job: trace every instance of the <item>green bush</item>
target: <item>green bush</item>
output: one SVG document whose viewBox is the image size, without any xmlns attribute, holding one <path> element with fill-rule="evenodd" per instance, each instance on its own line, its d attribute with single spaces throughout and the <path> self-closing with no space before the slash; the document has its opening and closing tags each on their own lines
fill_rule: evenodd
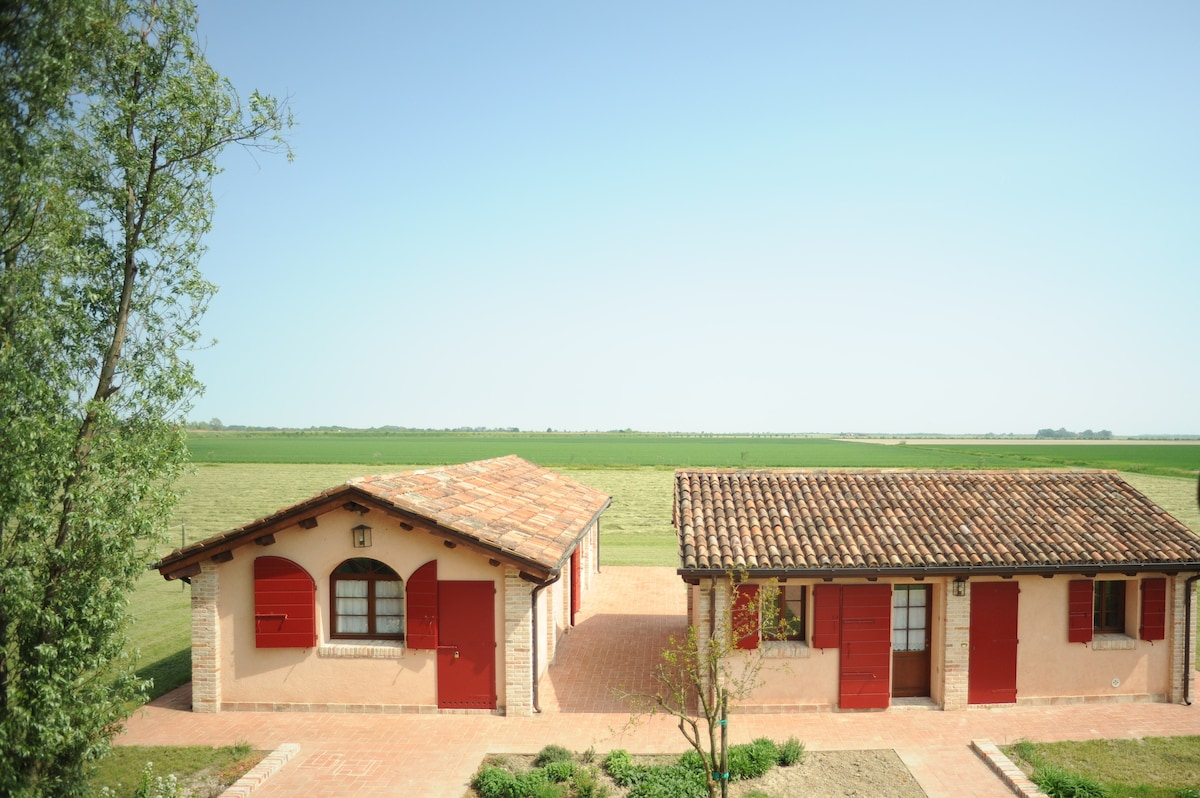
<svg viewBox="0 0 1200 798">
<path fill-rule="evenodd" d="M 734 781 L 757 778 L 763 776 L 778 762 L 780 755 L 778 748 L 774 742 L 768 738 L 759 738 L 748 744 L 731 746 L 728 753 L 728 763 L 730 779 Z"/>
<path fill-rule="evenodd" d="M 608 786 L 597 783 L 597 771 L 592 766 L 576 770 L 573 782 L 574 795 L 578 798 L 608 798 Z"/>
<path fill-rule="evenodd" d="M 542 767 L 553 762 L 570 762 L 573 758 L 571 752 L 562 746 L 551 744 L 544 747 L 536 756 L 533 762 L 533 767 Z"/>
<path fill-rule="evenodd" d="M 705 769 L 705 765 L 703 759 L 699 753 L 692 748 L 680 756 L 678 762 L 681 766 L 686 767 L 703 772 Z"/>
<path fill-rule="evenodd" d="M 638 783 L 645 777 L 646 767 L 634 764 L 628 752 L 623 749 L 615 749 L 606 756 L 602 764 L 605 771 L 619 786 L 630 787 Z"/>
<path fill-rule="evenodd" d="M 549 781 L 553 783 L 559 783 L 566 782 L 572 778 L 576 771 L 576 767 L 573 761 L 568 760 L 564 761 L 552 761 L 545 765 L 543 769 Z"/>
<path fill-rule="evenodd" d="M 1105 798 L 1106 792 L 1102 786 L 1094 780 L 1075 774 L 1053 765 L 1046 765 L 1035 769 L 1033 776 L 1033 780 L 1042 791 L 1052 798 Z"/>
<path fill-rule="evenodd" d="M 516 776 L 508 770 L 492 766 L 486 766 L 473 778 L 471 785 L 482 798 L 514 798 L 517 782 Z"/>
<path fill-rule="evenodd" d="M 799 741 L 794 736 L 788 738 L 788 740 L 779 747 L 779 753 L 778 764 L 785 767 L 794 765 L 802 761 L 805 753 L 804 744 Z"/>
<path fill-rule="evenodd" d="M 646 767 L 639 781 L 628 793 L 628 798 L 705 798 L 708 794 L 707 781 L 703 772 L 680 764 Z"/>
</svg>

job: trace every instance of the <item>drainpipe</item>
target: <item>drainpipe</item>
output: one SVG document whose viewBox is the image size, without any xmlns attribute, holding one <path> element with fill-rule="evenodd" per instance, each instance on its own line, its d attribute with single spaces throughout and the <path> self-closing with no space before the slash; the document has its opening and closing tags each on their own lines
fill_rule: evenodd
<svg viewBox="0 0 1200 798">
<path fill-rule="evenodd" d="M 1190 656 L 1192 645 L 1192 635 L 1193 631 L 1191 614 L 1192 596 L 1192 587 L 1195 582 L 1200 579 L 1200 574 L 1196 574 L 1186 580 L 1184 593 L 1185 613 L 1184 636 L 1183 700 L 1184 704 L 1189 706 L 1193 703 L 1190 698 L 1190 688 L 1193 676 Z"/>
<path fill-rule="evenodd" d="M 550 586 L 561 579 L 562 575 L 561 570 L 553 579 L 537 585 L 531 593 L 532 637 L 532 693 L 533 707 L 535 714 L 541 714 L 539 693 L 538 626 L 538 597 L 541 591 Z"/>
</svg>

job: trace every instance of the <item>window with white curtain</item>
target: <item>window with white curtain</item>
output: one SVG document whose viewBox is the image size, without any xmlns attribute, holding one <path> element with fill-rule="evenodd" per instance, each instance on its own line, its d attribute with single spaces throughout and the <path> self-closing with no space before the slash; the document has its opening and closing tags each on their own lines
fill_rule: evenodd
<svg viewBox="0 0 1200 798">
<path fill-rule="evenodd" d="M 333 627 L 332 638 L 384 639 L 403 639 L 404 621 L 403 596 L 403 582 L 395 571 L 383 563 L 369 558 L 353 558 L 343 562 L 331 573 L 331 584 Z"/>
</svg>

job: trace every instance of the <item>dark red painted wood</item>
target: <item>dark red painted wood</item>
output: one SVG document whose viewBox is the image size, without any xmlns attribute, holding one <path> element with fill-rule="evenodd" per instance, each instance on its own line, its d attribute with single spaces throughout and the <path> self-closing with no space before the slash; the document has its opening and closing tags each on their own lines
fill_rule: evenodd
<svg viewBox="0 0 1200 798">
<path fill-rule="evenodd" d="M 1018 617 L 1019 586 L 1014 582 L 971 582 L 968 678 L 968 704 L 1015 703 L 1017 691 Z"/>
<path fill-rule="evenodd" d="M 752 650 L 758 648 L 760 639 L 758 598 L 760 586 L 751 584 L 740 584 L 735 587 L 731 618 L 732 622 L 732 632 L 736 640 L 735 646 L 739 649 Z"/>
<path fill-rule="evenodd" d="M 581 569 L 581 557 L 578 545 L 571 554 L 570 587 L 570 626 L 576 626 L 576 615 L 580 611 L 582 600 Z"/>
<path fill-rule="evenodd" d="M 1069 609 L 1068 638 L 1069 642 L 1089 643 L 1093 638 L 1094 584 L 1093 580 L 1074 580 L 1069 583 L 1069 594 L 1068 605 Z"/>
<path fill-rule="evenodd" d="M 812 637 L 812 645 L 816 648 L 838 648 L 840 644 L 841 616 L 841 587 L 836 585 L 816 585 L 813 589 L 813 609 L 814 623 Z"/>
<path fill-rule="evenodd" d="M 1140 638 L 1149 641 L 1165 640 L 1166 612 L 1166 579 L 1162 578 L 1144 579 L 1141 584 L 1142 598 Z"/>
<path fill-rule="evenodd" d="M 891 633 L 891 585 L 848 585 L 842 587 L 841 604 L 841 631 L 839 689 L 839 707 L 843 709 L 874 709 L 887 708 L 890 702 Z"/>
<path fill-rule="evenodd" d="M 495 587 L 491 581 L 441 581 L 437 583 L 438 603 L 437 689 L 439 708 L 495 709 L 497 704 L 495 669 L 496 646 L 494 613 Z"/>
<path fill-rule="evenodd" d="M 315 582 L 305 569 L 289 559 L 272 556 L 262 556 L 254 560 L 254 579 L 256 648 L 308 648 L 314 646 L 316 641 Z"/>
<path fill-rule="evenodd" d="M 435 649 L 438 644 L 438 604 L 437 561 L 433 560 L 424 564 L 411 575 L 406 585 L 406 646 L 411 649 Z"/>
</svg>

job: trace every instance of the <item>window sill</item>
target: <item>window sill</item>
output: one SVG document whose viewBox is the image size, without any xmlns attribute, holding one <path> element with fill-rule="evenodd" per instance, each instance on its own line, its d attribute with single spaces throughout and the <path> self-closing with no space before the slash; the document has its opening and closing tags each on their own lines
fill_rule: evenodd
<svg viewBox="0 0 1200 798">
<path fill-rule="evenodd" d="M 810 646 L 802 641 L 785 641 L 763 640 L 760 644 L 761 655 L 765 658 L 809 658 L 811 650 Z"/>
<path fill-rule="evenodd" d="M 380 659 L 399 659 L 404 657 L 406 649 L 403 641 L 379 640 L 367 640 L 350 643 L 328 643 L 317 647 L 317 656 L 323 658 Z"/>
<path fill-rule="evenodd" d="M 1093 636 L 1092 643 L 1092 649 L 1097 651 L 1104 650 L 1132 650 L 1136 648 L 1136 639 L 1128 635 L 1116 633 L 1098 633 Z"/>
</svg>

